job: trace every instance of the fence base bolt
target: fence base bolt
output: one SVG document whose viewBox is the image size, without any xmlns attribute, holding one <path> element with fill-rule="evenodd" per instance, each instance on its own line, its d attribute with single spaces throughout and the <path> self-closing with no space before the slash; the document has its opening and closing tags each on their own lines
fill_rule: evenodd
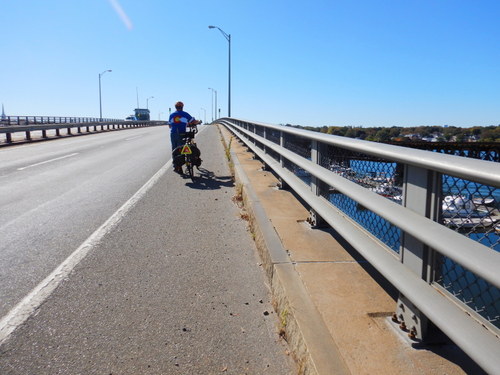
<svg viewBox="0 0 500 375">
<path fill-rule="evenodd" d="M 398 317 L 396 313 L 393 313 L 391 320 L 396 323 L 399 323 Z"/>
<path fill-rule="evenodd" d="M 412 328 L 408 334 L 408 337 L 412 340 L 416 340 L 416 338 L 417 332 L 415 327 L 412 327 Z"/>
<path fill-rule="evenodd" d="M 407 331 L 407 328 L 404 321 L 402 321 L 399 327 L 401 330 L 406 331 Z"/>
</svg>

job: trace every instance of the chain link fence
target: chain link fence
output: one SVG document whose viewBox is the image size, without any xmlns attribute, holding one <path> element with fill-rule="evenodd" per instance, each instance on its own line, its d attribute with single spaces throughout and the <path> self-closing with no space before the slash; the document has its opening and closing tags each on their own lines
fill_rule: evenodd
<svg viewBox="0 0 500 375">
<path fill-rule="evenodd" d="M 500 252 L 500 189 L 448 175 L 442 175 L 442 192 L 441 223 L 450 229 L 480 243 L 496 252 Z M 437 262 L 435 280 L 442 288 L 465 304 L 470 310 L 484 318 L 495 327 L 500 328 L 500 291 L 459 264 L 444 256 L 439 256 Z"/>
<path fill-rule="evenodd" d="M 488 247 L 493 251 L 500 252 L 500 189 L 487 186 L 443 174 L 441 192 L 442 204 L 440 218 L 441 224 Z M 399 163 L 375 157 L 355 151 L 320 143 L 318 149 L 320 157 L 319 164 L 330 171 L 388 199 L 399 204 L 403 203 L 404 166 Z M 433 280 L 452 296 L 465 304 L 470 310 L 484 318 L 495 327 L 500 328 L 500 291 L 455 262 L 444 256 L 437 256 Z M 402 234 L 399 228 L 340 192 L 333 187 L 319 182 L 319 194 L 384 244 L 395 253 L 400 254 Z M 312 141 L 290 134 L 284 134 L 284 147 L 289 150 L 311 161 Z M 292 172 L 310 187 L 313 179 L 310 174 L 285 158 L 284 167 Z M 265 137 L 279 144 L 279 134 L 274 133 Z M 279 154 L 274 152 L 273 158 L 279 161 Z"/>
</svg>

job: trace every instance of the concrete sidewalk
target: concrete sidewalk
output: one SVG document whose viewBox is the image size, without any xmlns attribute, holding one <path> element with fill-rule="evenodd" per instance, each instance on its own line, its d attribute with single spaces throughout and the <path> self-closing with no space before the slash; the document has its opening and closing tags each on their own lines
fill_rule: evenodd
<svg viewBox="0 0 500 375">
<path fill-rule="evenodd" d="M 305 221 L 310 214 L 291 192 L 277 189 L 278 181 L 272 172 L 263 171 L 261 162 L 254 159 L 253 154 L 224 128 L 220 126 L 225 142 L 229 145 L 237 183 L 243 197 L 245 208 L 249 213 L 251 228 L 272 287 L 275 307 L 280 317 L 281 334 L 289 343 L 299 365 L 299 373 L 324 375 L 331 374 L 479 374 L 485 373 L 457 347 L 448 340 L 439 345 L 415 349 L 389 319 L 396 307 L 397 291 L 353 249 L 332 230 L 312 229 Z"/>
</svg>

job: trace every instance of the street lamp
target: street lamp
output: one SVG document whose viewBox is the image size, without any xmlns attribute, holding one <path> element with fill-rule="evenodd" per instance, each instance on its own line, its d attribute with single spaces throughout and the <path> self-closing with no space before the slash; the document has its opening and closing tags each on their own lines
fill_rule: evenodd
<svg viewBox="0 0 500 375">
<path fill-rule="evenodd" d="M 207 89 L 212 90 L 212 123 L 214 120 L 214 111 L 217 118 L 217 92 L 216 90 L 212 88 L 209 88 Z M 215 112 L 214 109 L 214 92 L 215 94 Z"/>
<path fill-rule="evenodd" d="M 102 108 L 101 91 L 101 76 L 105 74 L 107 72 L 112 72 L 112 70 L 105 70 L 105 71 L 99 74 L 99 93 L 100 111 L 100 121 L 102 121 Z"/>
<path fill-rule="evenodd" d="M 152 97 L 147 98 L 147 109 L 149 109 L 148 104 L 149 99 L 153 99 L 154 97 L 155 96 L 150 96 Z"/>
<path fill-rule="evenodd" d="M 231 117 L 231 35 L 224 32 L 223 30 L 216 26 L 208 26 L 209 29 L 213 29 L 215 28 L 219 30 L 226 39 L 228 42 L 229 48 L 228 59 L 229 57 L 228 64 L 228 117 Z"/>
<path fill-rule="evenodd" d="M 216 121 L 219 117 L 217 115 L 217 90 L 214 90 L 215 94 L 215 106 L 214 104 L 215 117 Z"/>
<path fill-rule="evenodd" d="M 200 110 L 204 111 L 204 123 L 206 123 L 206 109 L 202 108 L 200 108 Z"/>
</svg>

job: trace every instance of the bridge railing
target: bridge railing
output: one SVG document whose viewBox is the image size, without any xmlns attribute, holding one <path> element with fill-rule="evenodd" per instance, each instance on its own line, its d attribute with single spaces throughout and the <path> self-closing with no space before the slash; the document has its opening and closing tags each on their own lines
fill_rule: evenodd
<svg viewBox="0 0 500 375">
<path fill-rule="evenodd" d="M 127 121 L 121 120 L 91 121 L 75 122 L 76 118 L 68 118 L 69 122 L 37 123 L 32 123 L 21 125 L 0 126 L 0 135 L 4 135 L 4 140 L 0 139 L 0 145 L 8 145 L 16 142 L 13 136 L 16 133 L 24 133 L 23 137 L 20 141 L 31 141 L 35 138 L 33 134 L 39 134 L 38 139 L 45 139 L 67 135 L 107 131 L 143 127 L 165 125 L 166 121 Z M 58 118 L 58 122 L 66 118 Z"/>
<path fill-rule="evenodd" d="M 110 122 L 123 121 L 118 119 L 110 119 L 104 118 L 102 119 L 90 117 L 72 117 L 68 116 L 64 117 L 58 116 L 5 116 L 0 119 L 0 125 L 7 126 L 19 125 L 42 124 L 55 124 L 78 123 Z"/>
<path fill-rule="evenodd" d="M 230 118 L 222 118 L 217 121 L 226 126 L 239 138 L 270 168 L 278 175 L 283 185 L 292 188 L 310 207 L 312 225 L 321 225 L 324 221 L 340 234 L 401 292 L 392 319 L 415 342 L 432 341 L 433 325 L 439 328 L 488 372 L 500 368 L 500 233 L 500 164 L 491 162 L 312 132 L 288 127 L 252 122 Z"/>
</svg>

